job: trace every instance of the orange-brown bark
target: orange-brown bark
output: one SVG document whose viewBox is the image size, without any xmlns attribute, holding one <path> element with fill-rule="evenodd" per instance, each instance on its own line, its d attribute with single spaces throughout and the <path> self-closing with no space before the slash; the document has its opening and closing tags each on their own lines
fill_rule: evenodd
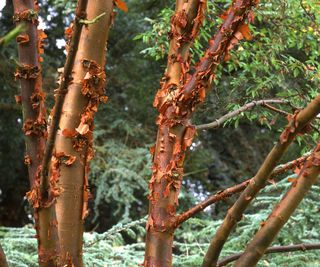
<svg viewBox="0 0 320 267">
<path fill-rule="evenodd" d="M 149 183 L 149 214 L 147 226 L 146 248 L 144 266 L 151 266 L 164 267 L 172 265 L 172 246 L 174 229 L 169 227 L 174 221 L 183 172 L 183 164 L 186 150 L 192 144 L 192 140 L 195 133 L 195 127 L 191 125 L 190 118 L 197 104 L 204 100 L 206 91 L 209 87 L 214 76 L 215 68 L 225 56 L 234 44 L 235 33 L 239 33 L 237 41 L 243 37 L 240 28 L 244 23 L 248 14 L 257 1 L 241 0 L 235 0 L 227 12 L 222 25 L 215 36 L 210 40 L 208 49 L 204 56 L 196 66 L 194 74 L 189 74 L 189 49 L 199 29 L 202 20 L 205 1 L 182 1 L 177 1 L 175 13 L 171 20 L 170 47 L 168 55 L 167 69 L 161 83 L 161 87 L 156 96 L 154 103 L 160 114 L 157 119 L 158 131 L 156 145 L 152 150 L 153 156 L 153 174 Z"/>
<path fill-rule="evenodd" d="M 287 193 L 283 197 L 279 204 L 275 206 L 271 214 L 266 221 L 261 224 L 262 226 L 248 245 L 245 251 L 233 266 L 238 267 L 248 267 L 255 266 L 259 260 L 263 255 L 278 233 L 293 213 L 310 189 L 311 187 L 316 181 L 320 173 L 320 142 L 316 148 L 307 160 L 299 174 L 297 179 L 293 182 L 291 187 Z"/>
<path fill-rule="evenodd" d="M 3 267 L 8 267 L 8 265 L 5 254 L 0 244 L 0 266 Z"/>
<path fill-rule="evenodd" d="M 273 148 L 268 155 L 253 179 L 234 204 L 229 210 L 223 222 L 218 229 L 213 238 L 207 252 L 202 266 L 204 267 L 215 266 L 217 262 L 223 246 L 235 225 L 240 221 L 245 210 L 255 196 L 263 187 L 278 162 L 294 139 L 297 134 L 303 133 L 310 128 L 309 124 L 311 120 L 315 118 L 320 111 L 320 96 L 317 96 L 307 107 L 299 112 L 296 112 L 294 116 L 289 116 L 289 123 L 282 133 L 278 142 Z"/>
<path fill-rule="evenodd" d="M 197 0 L 188 1 L 184 0 L 177 0 L 175 13 L 171 19 L 170 46 L 168 56 L 167 70 L 161 83 L 161 88 L 158 92 L 154 104 L 158 109 L 160 113 L 157 122 L 159 126 L 158 133 L 153 159 L 153 175 L 149 183 L 150 194 L 149 195 L 149 215 L 147 226 L 146 250 L 145 255 L 144 266 L 171 266 L 172 258 L 172 250 L 173 234 L 171 230 L 166 230 L 166 227 L 174 217 L 175 213 L 175 208 L 178 203 L 178 196 L 182 177 L 184 153 L 189 144 L 188 137 L 191 140 L 194 128 L 188 124 L 188 120 L 181 117 L 182 120 L 173 117 L 173 106 L 169 107 L 172 95 L 181 88 L 186 78 L 186 73 L 189 68 L 189 49 L 192 41 L 197 34 L 202 19 L 205 3 Z"/>
<path fill-rule="evenodd" d="M 60 195 L 57 201 L 56 208 L 58 223 L 59 238 L 61 247 L 61 255 L 62 263 L 68 266 L 83 266 L 82 254 L 83 232 L 83 222 L 87 212 L 87 204 L 89 196 L 88 180 L 89 162 L 93 156 L 93 150 L 92 146 L 93 138 L 93 118 L 98 106 L 99 102 L 106 102 L 106 97 L 104 96 L 105 76 L 104 68 L 106 44 L 108 37 L 109 28 L 111 24 L 113 15 L 113 0 L 97 0 L 88 2 L 87 11 L 87 19 L 91 20 L 102 14 L 99 20 L 83 28 L 73 68 L 73 80 L 69 85 L 63 104 L 62 113 L 56 138 L 54 155 L 53 160 L 55 166 L 51 175 L 59 175 L 59 185 Z"/>
<path fill-rule="evenodd" d="M 40 63 L 42 60 L 41 56 L 42 50 L 42 40 L 45 36 L 44 32 L 37 30 L 38 19 L 37 15 L 38 9 L 37 3 L 32 0 L 14 0 L 14 21 L 18 24 L 25 23 L 26 30 L 16 37 L 19 51 L 19 65 L 15 74 L 16 79 L 20 79 L 21 89 L 21 96 L 16 97 L 17 102 L 22 103 L 23 117 L 23 130 L 25 134 L 26 149 L 25 162 L 28 167 L 29 178 L 31 190 L 26 194 L 34 209 L 35 227 L 37 232 L 38 244 L 39 266 L 57 266 L 58 260 L 58 253 L 59 247 L 54 208 L 52 203 L 42 204 L 40 197 L 39 190 L 41 166 L 46 136 L 47 136 L 44 101 L 44 94 L 42 90 L 41 69 Z"/>
</svg>

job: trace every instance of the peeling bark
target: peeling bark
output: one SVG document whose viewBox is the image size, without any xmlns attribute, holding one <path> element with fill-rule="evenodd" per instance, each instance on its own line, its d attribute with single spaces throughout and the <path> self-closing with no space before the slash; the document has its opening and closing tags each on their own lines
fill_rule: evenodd
<svg viewBox="0 0 320 267">
<path fill-rule="evenodd" d="M 168 56 L 167 70 L 161 82 L 161 88 L 158 92 L 153 105 L 158 108 L 160 114 L 157 120 L 158 127 L 158 134 L 156 144 L 153 153 L 153 174 L 149 183 L 149 216 L 147 224 L 146 250 L 145 255 L 144 266 L 152 266 L 163 267 L 172 265 L 172 253 L 173 231 L 165 227 L 174 219 L 183 172 L 183 163 L 185 151 L 189 145 L 195 130 L 189 123 L 189 121 L 181 116 L 175 116 L 172 103 L 173 96 L 181 87 L 185 81 L 187 72 L 189 69 L 189 48 L 198 31 L 203 15 L 205 3 L 197 0 L 192 1 L 178 0 L 176 3 L 176 9 L 175 13 L 171 19 L 170 46 Z"/>
<path fill-rule="evenodd" d="M 317 179 L 320 173 L 320 143 L 319 143 L 304 165 L 296 180 L 292 182 L 292 185 L 288 192 L 284 195 L 281 201 L 276 205 L 271 214 L 266 221 L 261 224 L 262 225 L 259 231 L 255 235 L 248 245 L 245 251 L 233 266 L 238 267 L 247 267 L 256 266 L 259 260 L 264 254 L 269 246 L 303 199 Z"/>
<path fill-rule="evenodd" d="M 27 197 L 34 209 L 35 226 L 37 233 L 38 244 L 39 266 L 57 266 L 59 248 L 54 206 L 52 205 L 42 206 L 39 192 L 41 165 L 47 132 L 47 128 L 45 116 L 44 97 L 44 93 L 42 89 L 41 68 L 40 63 L 42 60 L 41 55 L 43 52 L 42 45 L 42 41 L 46 36 L 43 31 L 37 30 L 38 20 L 38 8 L 37 3 L 32 0 L 14 0 L 14 22 L 18 25 L 25 24 L 25 31 L 19 34 L 16 39 L 18 44 L 19 56 L 19 64 L 15 74 L 15 78 L 20 80 L 22 96 L 16 97 L 17 101 L 22 104 L 23 118 L 24 122 L 23 129 L 25 136 L 26 148 L 25 163 L 28 167 L 28 171 L 31 190 L 27 193 Z"/>
<path fill-rule="evenodd" d="M 309 127 L 310 121 L 315 118 L 320 111 L 320 96 L 317 96 L 306 108 L 296 113 L 293 117 L 289 117 L 289 123 L 282 133 L 278 142 L 270 152 L 263 163 L 255 176 L 251 181 L 249 185 L 242 193 L 235 203 L 229 210 L 223 222 L 218 229 L 213 238 L 207 252 L 202 265 L 204 267 L 214 266 L 216 265 L 221 251 L 227 239 L 235 225 L 240 221 L 245 210 L 252 200 L 264 185 L 273 170 L 280 159 L 294 139 L 296 135 L 304 133 Z"/>
<path fill-rule="evenodd" d="M 172 245 L 174 228 L 169 227 L 174 223 L 179 194 L 183 173 L 183 164 L 186 151 L 191 144 L 196 131 L 190 122 L 190 118 L 195 109 L 197 104 L 203 102 L 207 91 L 214 77 L 214 69 L 223 59 L 236 42 L 243 38 L 241 29 L 250 11 L 257 1 L 241 0 L 235 0 L 225 15 L 224 21 L 217 34 L 210 40 L 209 45 L 204 57 L 196 64 L 194 74 L 189 73 L 190 64 L 189 55 L 189 49 L 199 30 L 203 17 L 206 1 L 189 1 L 177 0 L 175 13 L 171 19 L 170 46 L 168 56 L 167 70 L 161 81 L 161 87 L 157 93 L 154 103 L 160 114 L 157 119 L 158 131 L 155 147 L 151 151 L 153 155 L 153 174 L 149 183 L 149 215 L 147 225 L 146 249 L 144 262 L 144 266 L 168 267 L 172 265 Z"/>
<path fill-rule="evenodd" d="M 55 169 L 59 176 L 59 186 L 61 193 L 57 200 L 56 209 L 59 228 L 59 236 L 61 248 L 61 255 L 62 263 L 67 266 L 83 266 L 82 254 L 83 232 L 83 223 L 87 213 L 87 204 L 89 196 L 88 180 L 89 162 L 93 156 L 93 150 L 92 146 L 93 138 L 93 118 L 99 103 L 107 101 L 104 95 L 105 77 L 104 69 L 106 44 L 113 14 L 113 0 L 88 1 L 87 12 L 87 19 L 91 20 L 103 14 L 99 19 L 93 23 L 87 25 L 82 31 L 76 56 L 72 72 L 73 76 L 72 82 L 70 82 L 64 100 L 61 117 L 55 143 L 55 156 L 60 155 L 58 158 L 59 163 Z"/>
</svg>

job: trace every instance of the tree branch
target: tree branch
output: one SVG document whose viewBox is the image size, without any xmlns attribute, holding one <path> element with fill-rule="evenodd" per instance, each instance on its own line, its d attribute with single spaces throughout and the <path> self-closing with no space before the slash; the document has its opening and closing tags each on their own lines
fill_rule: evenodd
<svg viewBox="0 0 320 267">
<path fill-rule="evenodd" d="M 198 212 L 202 211 L 207 207 L 217 202 L 225 199 L 244 190 L 253 178 L 248 179 L 241 183 L 226 189 L 220 191 L 213 195 L 212 195 L 205 200 L 196 205 L 188 210 L 176 216 L 175 220 L 170 227 L 174 229 L 180 226 L 181 224 L 197 214 Z M 270 176 L 270 179 L 273 179 L 289 170 L 301 165 L 311 153 L 307 153 L 301 157 L 294 160 L 281 165 L 277 166 Z"/>
<path fill-rule="evenodd" d="M 316 243 L 312 244 L 301 243 L 301 244 L 292 245 L 282 246 L 277 246 L 269 247 L 265 252 L 265 254 L 277 253 L 288 252 L 298 251 L 301 250 L 301 251 L 312 250 L 320 249 L 320 243 Z M 225 266 L 229 263 L 234 261 L 240 258 L 244 253 L 245 252 L 240 252 L 227 257 L 218 262 L 217 267 L 220 267 Z"/>
<path fill-rule="evenodd" d="M 235 117 L 245 111 L 250 110 L 257 106 L 263 106 L 269 108 L 270 108 L 269 103 L 278 103 L 280 104 L 289 103 L 285 100 L 272 99 L 268 100 L 261 100 L 253 101 L 244 105 L 238 109 L 230 112 L 221 117 L 222 118 L 217 119 L 213 122 L 206 124 L 199 125 L 195 126 L 197 130 L 212 129 L 219 128 L 223 123 L 232 118 Z"/>
<path fill-rule="evenodd" d="M 297 134 L 306 131 L 311 120 L 315 118 L 320 111 L 320 94 L 305 108 L 290 118 L 289 123 L 281 135 L 278 142 L 270 152 L 261 166 L 256 175 L 250 182 L 249 184 L 234 204 L 229 210 L 223 222 L 218 229 L 209 247 L 203 262 L 203 267 L 215 266 L 223 246 L 235 225 L 240 221 L 245 210 L 252 200 L 263 187 L 270 176 L 277 163 L 285 152 L 294 139 Z"/>
<path fill-rule="evenodd" d="M 248 267 L 255 266 L 259 260 L 263 255 L 281 229 L 289 219 L 291 216 L 317 179 L 320 173 L 320 144 L 319 142 L 316 148 L 308 158 L 298 176 L 292 184 L 288 192 L 283 196 L 281 200 L 274 208 L 267 220 L 261 224 L 262 226 L 247 246 L 245 251 L 237 261 L 235 262 L 234 267 Z"/>
<path fill-rule="evenodd" d="M 42 163 L 41 180 L 40 188 L 43 200 L 47 199 L 47 192 L 49 188 L 49 182 L 48 178 L 50 161 L 52 156 L 56 135 L 59 125 L 60 120 L 62 113 L 62 109 L 65 97 L 69 83 L 72 81 L 72 71 L 79 43 L 81 32 L 83 25 L 80 21 L 86 18 L 86 9 L 88 0 L 78 0 L 76 11 L 73 31 L 65 64 L 62 76 L 60 85 L 57 91 L 54 108 L 53 109 L 52 121 L 50 127 L 49 133 L 45 149 Z"/>
</svg>

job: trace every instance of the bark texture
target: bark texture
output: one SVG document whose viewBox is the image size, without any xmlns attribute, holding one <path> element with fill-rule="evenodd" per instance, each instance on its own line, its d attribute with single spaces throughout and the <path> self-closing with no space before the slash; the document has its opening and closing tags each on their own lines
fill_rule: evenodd
<svg viewBox="0 0 320 267">
<path fill-rule="evenodd" d="M 100 102 L 106 102 L 107 98 L 104 96 L 105 76 L 104 68 L 106 45 L 109 29 L 112 22 L 113 14 L 113 0 L 96 0 L 94 1 L 89 1 L 87 7 L 87 20 L 93 20 L 99 16 L 99 19 L 87 25 L 82 31 L 77 53 L 75 59 L 73 69 L 73 81 L 69 83 L 68 90 L 65 96 L 59 127 L 56 138 L 54 154 L 52 160 L 51 176 L 59 177 L 59 185 L 60 195 L 57 201 L 56 210 L 59 227 L 59 236 L 61 248 L 61 255 L 62 263 L 67 266 L 83 266 L 82 254 L 83 232 L 83 222 L 87 214 L 87 206 L 89 195 L 88 181 L 89 163 L 93 156 L 93 150 L 92 146 L 93 138 L 93 118 L 98 106 Z"/>
<path fill-rule="evenodd" d="M 158 130 L 156 145 L 152 150 L 153 156 L 153 175 L 149 183 L 150 194 L 149 195 L 149 214 L 147 226 L 146 250 L 145 255 L 144 266 L 152 266 L 163 267 L 172 265 L 172 252 L 173 232 L 165 228 L 174 218 L 176 205 L 178 205 L 178 196 L 183 173 L 183 168 L 184 152 L 188 146 L 194 132 L 194 128 L 189 125 L 187 120 L 173 116 L 174 108 L 170 103 L 174 93 L 180 89 L 185 81 L 187 72 L 189 68 L 189 49 L 192 42 L 197 33 L 202 19 L 204 8 L 204 4 L 197 0 L 185 1 L 187 0 L 177 0 L 175 13 L 171 19 L 170 45 L 168 57 L 167 69 L 161 83 L 161 88 L 158 92 L 153 105 L 158 108 L 160 114 L 157 120 Z"/>
<path fill-rule="evenodd" d="M 263 255 L 278 233 L 293 213 L 317 179 L 320 173 L 320 142 L 307 161 L 299 174 L 297 179 L 293 182 L 291 187 L 281 200 L 278 205 L 276 205 L 271 214 L 266 221 L 262 223 L 262 226 L 248 245 L 242 256 L 235 262 L 234 267 L 248 267 L 255 266 Z"/>
<path fill-rule="evenodd" d="M 263 163 L 255 176 L 251 181 L 249 185 L 242 193 L 236 202 L 229 210 L 223 222 L 218 229 L 209 247 L 203 262 L 203 267 L 216 266 L 219 256 L 223 246 L 235 225 L 240 221 L 245 210 L 252 200 L 261 189 L 269 178 L 273 170 L 280 159 L 294 139 L 297 134 L 300 134 L 310 129 L 310 121 L 315 118 L 320 111 L 320 96 L 317 96 L 305 109 L 295 113 L 294 115 L 289 117 L 289 124 L 282 133 L 278 142 L 271 151 Z"/>
<path fill-rule="evenodd" d="M 15 78 L 20 80 L 21 88 L 21 96 L 16 96 L 16 101 L 22 105 L 23 117 L 23 129 L 25 136 L 26 148 L 25 163 L 28 167 L 28 172 L 31 190 L 27 193 L 27 197 L 34 209 L 35 227 L 37 232 L 39 263 L 40 266 L 56 266 L 58 263 L 58 255 L 59 249 L 55 213 L 53 204 L 54 198 L 50 201 L 43 203 L 41 199 L 39 188 L 40 184 L 40 173 L 42 168 L 41 164 L 47 133 L 47 128 L 45 116 L 44 98 L 45 96 L 42 90 L 41 68 L 40 63 L 42 60 L 41 56 L 42 50 L 42 41 L 46 36 L 43 31 L 37 30 L 38 20 L 38 8 L 37 3 L 32 0 L 14 0 L 14 22 L 18 25 L 25 24 L 25 31 L 20 33 L 16 39 L 18 44 L 19 56 L 19 64 L 15 74 Z"/>
<path fill-rule="evenodd" d="M 170 226 L 174 222 L 183 172 L 183 164 L 186 150 L 191 145 L 196 129 L 190 122 L 190 118 L 197 104 L 204 101 L 205 95 L 214 77 L 214 69 L 224 58 L 235 43 L 242 39 L 241 27 L 245 25 L 245 21 L 256 1 L 242 0 L 235 0 L 223 18 L 224 22 L 216 34 L 210 41 L 205 55 L 196 66 L 193 74 L 189 73 L 190 62 L 189 57 L 189 48 L 197 34 L 202 21 L 206 1 L 197 1 L 177 0 L 176 5 L 176 11 L 171 20 L 170 46 L 168 56 L 167 70 L 161 82 L 161 86 L 155 98 L 154 105 L 158 110 L 160 114 L 157 119 L 158 133 L 155 147 L 150 150 L 153 155 L 153 174 L 149 183 L 149 215 L 147 225 L 146 249 L 144 266 L 151 266 L 164 267 L 172 265 L 172 246 L 174 229 Z M 237 33 L 239 38 L 234 39 Z"/>
<path fill-rule="evenodd" d="M 8 266 L 5 254 L 0 244 L 0 267 L 8 267 Z"/>
</svg>

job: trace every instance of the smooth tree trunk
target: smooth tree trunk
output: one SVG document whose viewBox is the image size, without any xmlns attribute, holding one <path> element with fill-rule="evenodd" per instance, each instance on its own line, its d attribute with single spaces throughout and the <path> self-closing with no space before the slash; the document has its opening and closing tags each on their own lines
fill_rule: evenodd
<svg viewBox="0 0 320 267">
<path fill-rule="evenodd" d="M 93 138 L 93 118 L 98 106 L 99 102 L 106 102 L 106 97 L 104 96 L 105 76 L 104 68 L 105 60 L 106 45 L 109 30 L 113 16 L 113 0 L 96 0 L 88 2 L 86 26 L 82 30 L 80 40 L 73 69 L 73 81 L 68 85 L 68 90 L 65 96 L 59 127 L 56 138 L 54 155 L 52 165 L 54 166 L 51 170 L 59 176 L 59 185 L 61 192 L 56 204 L 56 208 L 62 263 L 66 266 L 83 266 L 82 252 L 84 220 L 87 214 L 87 204 L 89 196 L 88 180 L 89 162 L 93 156 L 93 150 L 92 146 Z"/>
<path fill-rule="evenodd" d="M 14 0 L 14 22 L 18 25 L 23 24 L 26 30 L 17 36 L 17 40 L 19 53 L 19 64 L 15 74 L 15 78 L 20 80 L 21 88 L 21 96 L 16 96 L 17 103 L 22 104 L 23 118 L 23 129 L 25 136 L 26 149 L 24 161 L 28 168 L 28 172 L 31 190 L 26 194 L 34 209 L 35 227 L 37 232 L 39 263 L 40 266 L 57 266 L 59 249 L 56 218 L 54 208 L 54 197 L 49 200 L 45 200 L 41 199 L 39 188 L 40 182 L 41 163 L 47 134 L 47 128 L 45 115 L 44 98 L 44 93 L 42 89 L 41 68 L 40 63 L 42 60 L 41 56 L 42 50 L 42 41 L 45 36 L 43 31 L 37 30 L 38 20 L 38 8 L 37 3 L 32 0 Z"/>
</svg>

